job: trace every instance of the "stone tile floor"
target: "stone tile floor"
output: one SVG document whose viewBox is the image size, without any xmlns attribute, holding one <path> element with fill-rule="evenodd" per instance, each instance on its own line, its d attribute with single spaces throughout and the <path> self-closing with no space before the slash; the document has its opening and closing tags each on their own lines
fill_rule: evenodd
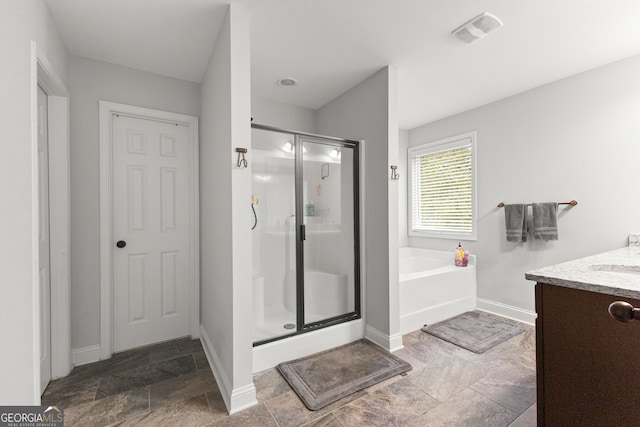
<svg viewBox="0 0 640 427">
<path fill-rule="evenodd" d="M 412 364 L 413 370 L 360 391 L 318 411 L 309 411 L 276 370 L 272 369 L 254 375 L 259 404 L 229 417 L 199 341 L 186 338 L 117 354 L 110 359 L 74 368 L 70 376 L 51 382 L 43 397 L 43 404 L 64 405 L 66 426 L 244 426 L 269 427 L 317 426 L 336 427 L 361 426 L 424 426 L 523 427 L 536 425 L 535 388 L 535 340 L 533 327 L 527 327 L 525 332 L 481 354 L 473 353 L 418 330 L 403 337 L 404 348 L 393 353 Z"/>
</svg>

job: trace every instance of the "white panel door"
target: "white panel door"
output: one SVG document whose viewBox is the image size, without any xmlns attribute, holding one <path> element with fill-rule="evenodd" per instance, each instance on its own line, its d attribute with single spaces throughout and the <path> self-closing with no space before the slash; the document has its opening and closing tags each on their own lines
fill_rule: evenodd
<svg viewBox="0 0 640 427">
<path fill-rule="evenodd" d="M 48 130 L 47 95 L 39 86 L 38 91 L 38 154 L 39 204 L 39 269 L 40 303 L 40 343 L 41 395 L 51 380 L 51 300 L 50 277 L 50 249 L 49 216 L 49 179 Z"/>
<path fill-rule="evenodd" d="M 189 201 L 189 155 L 187 126 L 146 119 L 114 115 L 113 120 L 113 191 L 114 269 L 113 276 L 114 352 L 189 335 L 190 304 Z"/>
</svg>

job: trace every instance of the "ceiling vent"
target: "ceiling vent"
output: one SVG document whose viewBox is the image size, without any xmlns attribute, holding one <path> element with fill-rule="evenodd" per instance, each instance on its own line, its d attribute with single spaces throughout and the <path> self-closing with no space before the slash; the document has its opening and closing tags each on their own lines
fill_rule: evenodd
<svg viewBox="0 0 640 427">
<path fill-rule="evenodd" d="M 484 37 L 490 33 L 500 28 L 503 24 L 499 18 L 489 13 L 482 13 L 454 30 L 452 33 L 454 35 L 459 39 L 467 43 L 470 43 Z"/>
</svg>

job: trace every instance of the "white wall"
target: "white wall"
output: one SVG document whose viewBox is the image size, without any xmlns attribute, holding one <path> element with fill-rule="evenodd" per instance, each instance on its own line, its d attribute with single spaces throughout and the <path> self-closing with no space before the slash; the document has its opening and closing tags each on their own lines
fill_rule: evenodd
<svg viewBox="0 0 640 427">
<path fill-rule="evenodd" d="M 252 97 L 251 102 L 251 115 L 254 123 L 286 129 L 312 133 L 316 132 L 317 123 L 316 110 L 306 108 L 290 104 L 283 103 L 256 97 Z M 283 90 L 288 90 L 284 87 Z"/>
<path fill-rule="evenodd" d="M 236 156 L 235 147 L 249 148 L 247 158 L 251 166 L 250 95 L 250 75 L 249 17 L 246 11 L 232 4 L 215 43 L 201 86 L 200 170 L 201 240 L 201 330 L 206 351 L 227 408 L 232 413 L 257 403 L 252 378 L 252 296 L 250 215 L 251 169 L 239 169 L 235 167 Z"/>
<path fill-rule="evenodd" d="M 634 181 L 640 154 L 640 55 L 546 85 L 494 103 L 411 130 L 409 136 L 411 146 L 477 129 L 478 229 L 478 242 L 462 242 L 471 252 L 477 254 L 478 272 L 478 298 L 534 312 L 534 283 L 524 280 L 524 273 L 529 270 L 625 246 L 628 233 L 640 230 L 640 194 Z M 504 210 L 496 207 L 499 202 L 510 203 L 555 201 L 567 201 L 575 199 L 580 203 L 574 208 L 559 207 L 559 240 L 547 243 L 532 241 L 522 244 L 507 243 L 505 237 Z M 453 251 L 458 241 L 409 237 L 409 245 Z M 510 309 L 485 303 L 482 308 Z"/>
<path fill-rule="evenodd" d="M 69 79 L 71 126 L 71 253 L 71 303 L 72 349 L 78 349 L 99 344 L 100 338 L 100 282 L 99 209 L 99 121 L 98 101 L 102 100 L 198 116 L 200 107 L 198 84 L 158 75 L 91 59 L 69 56 Z"/>
<path fill-rule="evenodd" d="M 38 247 L 33 244 L 36 240 L 33 218 L 37 218 L 37 212 L 34 176 L 36 154 L 32 149 L 32 92 L 31 41 L 35 41 L 42 50 L 65 85 L 67 85 L 67 53 L 45 5 L 42 1 L 5 0 L 0 3 L 0 51 L 2 55 L 2 66 L 0 70 L 0 114 L 3 132 L 2 154 L 0 158 L 0 193 L 2 197 L 2 208 L 0 212 L 0 342 L 4 343 L 0 356 L 0 404 L 5 405 L 36 405 L 40 403 L 39 364 L 37 357 L 37 329 L 36 324 L 38 304 L 35 292 L 38 278 L 34 273 Z"/>
<path fill-rule="evenodd" d="M 396 96 L 397 72 L 393 67 L 386 67 L 369 78 L 324 106 L 318 110 L 318 131 L 322 134 L 358 140 L 365 139 L 364 147 L 365 151 L 364 166 L 365 205 L 361 207 L 366 218 L 363 234 L 366 244 L 366 250 L 362 255 L 365 266 L 363 281 L 365 292 L 364 302 L 368 337 L 384 347 L 391 349 L 401 346 L 399 327 L 398 272 L 397 182 L 390 182 L 390 165 L 397 161 L 398 151 L 398 132 Z"/>
<path fill-rule="evenodd" d="M 408 190 L 408 174 L 407 151 L 409 143 L 409 132 L 406 130 L 399 130 L 398 171 L 400 178 L 398 182 L 398 221 L 399 247 L 404 247 L 408 246 L 408 238 L 407 225 L 408 218 L 407 214 L 408 206 L 407 194 Z"/>
</svg>

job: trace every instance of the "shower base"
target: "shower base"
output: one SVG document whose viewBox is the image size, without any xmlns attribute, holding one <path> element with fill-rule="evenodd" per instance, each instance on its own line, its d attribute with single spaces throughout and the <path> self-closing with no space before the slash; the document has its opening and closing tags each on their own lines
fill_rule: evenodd
<svg viewBox="0 0 640 427">
<path fill-rule="evenodd" d="M 254 323 L 253 332 L 253 341 L 260 341 L 290 334 L 295 331 L 296 325 L 296 313 L 288 310 L 283 307 L 278 307 L 276 308 L 266 308 L 264 314 L 264 321 L 256 325 Z M 307 316 L 306 322 L 310 323 L 322 320 L 321 316 Z M 288 328 L 284 325 L 293 325 L 293 328 Z"/>
</svg>

